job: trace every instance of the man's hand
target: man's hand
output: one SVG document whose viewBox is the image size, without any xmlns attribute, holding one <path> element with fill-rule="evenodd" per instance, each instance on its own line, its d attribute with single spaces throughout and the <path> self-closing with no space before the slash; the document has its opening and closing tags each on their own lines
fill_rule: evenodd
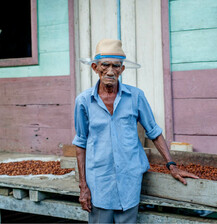
<svg viewBox="0 0 217 224">
<path fill-rule="evenodd" d="M 80 194 L 79 201 L 81 205 L 83 210 L 85 210 L 89 212 L 91 212 L 91 193 L 87 185 L 83 185 L 79 186 L 80 188 Z"/>
<path fill-rule="evenodd" d="M 185 185 L 187 185 L 187 184 L 186 180 L 182 177 L 188 177 L 196 179 L 200 178 L 199 177 L 193 174 L 186 171 L 181 170 L 179 169 L 174 165 L 170 165 L 170 170 L 171 174 L 174 178 L 178 180 Z"/>
</svg>

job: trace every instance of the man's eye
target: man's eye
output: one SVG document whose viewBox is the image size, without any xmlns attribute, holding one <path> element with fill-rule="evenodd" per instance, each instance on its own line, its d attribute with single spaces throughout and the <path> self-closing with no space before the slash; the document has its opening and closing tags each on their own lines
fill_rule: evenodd
<svg viewBox="0 0 217 224">
<path fill-rule="evenodd" d="M 108 67 L 110 65 L 106 63 L 102 63 L 102 66 Z"/>
<path fill-rule="evenodd" d="M 119 64 L 113 64 L 113 67 L 116 68 L 120 68 L 121 65 Z"/>
</svg>

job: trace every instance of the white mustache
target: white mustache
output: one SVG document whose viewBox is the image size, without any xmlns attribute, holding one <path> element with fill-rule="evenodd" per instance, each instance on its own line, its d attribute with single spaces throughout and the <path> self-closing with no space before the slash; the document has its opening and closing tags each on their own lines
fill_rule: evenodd
<svg viewBox="0 0 217 224">
<path fill-rule="evenodd" d="M 113 76 L 109 76 L 108 75 L 104 76 L 104 78 L 115 79 L 115 78 L 114 74 Z"/>
</svg>

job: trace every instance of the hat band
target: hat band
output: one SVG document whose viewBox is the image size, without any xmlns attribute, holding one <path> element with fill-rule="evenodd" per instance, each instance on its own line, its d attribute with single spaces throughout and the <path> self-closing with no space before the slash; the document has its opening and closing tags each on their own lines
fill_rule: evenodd
<svg viewBox="0 0 217 224">
<path fill-rule="evenodd" d="M 123 59 L 121 60 L 126 59 L 126 56 L 116 55 L 105 55 L 97 54 L 94 59 L 96 60 L 106 58 L 112 58 Z"/>
</svg>

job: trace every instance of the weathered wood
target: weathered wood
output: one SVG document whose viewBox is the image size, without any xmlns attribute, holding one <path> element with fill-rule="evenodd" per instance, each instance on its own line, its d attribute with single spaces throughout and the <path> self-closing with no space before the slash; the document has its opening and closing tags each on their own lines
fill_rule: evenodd
<svg viewBox="0 0 217 224">
<path fill-rule="evenodd" d="M 88 221 L 88 213 L 81 208 L 80 204 L 72 202 L 68 202 L 52 200 L 47 199 L 41 202 L 39 207 L 38 204 L 31 201 L 26 198 L 22 200 L 17 200 L 11 197 L 0 196 L 0 209 L 4 209 L 9 210 L 35 214 L 50 216 L 76 220 L 79 221 Z M 183 223 L 215 223 L 215 220 L 205 219 L 186 216 L 180 215 L 176 215 L 167 213 L 147 212 L 139 212 L 137 220 L 137 223 L 172 223 L 176 222 Z"/>
<path fill-rule="evenodd" d="M 71 129 L 47 128 L 41 128 L 36 126 L 35 128 L 23 128 L 19 127 L 5 128 L 0 127 L 0 132 L 1 136 L 0 143 L 0 150 L 2 151 L 15 152 L 45 154 L 61 155 L 62 151 L 59 147 L 60 143 L 65 144 L 70 144 L 72 139 L 71 138 Z"/>
<path fill-rule="evenodd" d="M 78 10 L 77 15 L 78 25 L 79 37 L 76 41 L 76 45 L 78 45 L 79 46 L 77 58 L 80 68 L 78 72 L 77 77 L 80 81 L 79 83 L 80 85 L 78 89 L 79 93 L 91 87 L 92 85 L 92 78 L 91 69 L 90 67 L 79 62 L 78 58 L 92 58 L 91 51 L 91 31 L 90 10 L 90 2 L 85 0 L 78 0 L 77 2 L 78 6 Z"/>
<path fill-rule="evenodd" d="M 174 120 L 175 124 L 174 131 L 175 134 L 194 135 L 217 135 L 217 118 L 216 113 L 217 103 L 217 99 L 187 99 L 189 100 L 181 99 L 174 99 Z"/>
<path fill-rule="evenodd" d="M 171 35 L 172 63 L 174 64 L 177 63 L 204 62 L 213 61 L 217 61 L 217 57 L 214 52 L 217 50 L 214 39 L 215 41 L 217 37 L 217 29 L 209 29 L 207 30 L 198 30 L 188 31 L 172 32 Z"/>
<path fill-rule="evenodd" d="M 173 109 L 172 96 L 171 73 L 170 48 L 170 30 L 169 13 L 168 0 L 164 0 L 166 1 L 161 1 L 161 8 L 162 36 L 162 45 L 163 65 L 162 63 L 163 69 L 163 73 L 164 93 L 165 113 L 164 118 L 165 116 L 165 128 L 166 140 L 168 147 L 170 144 L 174 139 L 173 126 L 174 128 L 173 119 Z"/>
<path fill-rule="evenodd" d="M 43 128 L 43 127 L 50 128 L 67 129 L 71 128 L 69 120 L 70 120 L 71 114 L 70 105 L 61 105 L 57 104 L 48 105 L 50 104 L 44 105 L 31 105 L 27 104 L 27 105 L 18 104 L 16 105 L 12 105 L 8 106 L 4 105 L 0 106 L 0 127 L 25 127 L 36 128 L 34 127 Z"/>
<path fill-rule="evenodd" d="M 175 161 L 179 164 L 182 164 L 187 165 L 191 163 L 198 164 L 200 164 L 204 166 L 210 166 L 217 167 L 217 162 L 216 164 L 217 159 L 217 155 L 213 154 L 202 153 L 194 152 L 186 152 L 174 151 L 170 151 L 170 153 L 174 161 Z M 150 163 L 157 164 L 165 164 L 165 162 L 163 158 L 158 151 L 159 150 L 153 149 L 149 149 L 145 148 L 146 153 Z"/>
<path fill-rule="evenodd" d="M 0 196 L 0 209 L 4 209 L 9 210 L 35 214 L 50 216 L 76 220 L 87 221 L 88 219 L 88 213 L 82 210 L 80 204 L 71 202 L 63 202 L 65 201 L 47 199 L 40 202 L 40 204 L 34 202 L 29 200 L 28 198 L 24 198 L 23 200 L 17 200 L 12 197 L 8 197 Z"/>
<path fill-rule="evenodd" d="M 203 210 L 208 211 L 217 212 L 217 208 L 191 203 L 178 200 L 173 200 L 165 198 L 156 197 L 147 195 L 141 195 L 140 198 L 140 204 L 143 205 L 143 204 L 147 205 L 155 205 L 159 206 L 164 207 L 180 208 L 195 210 Z"/>
<path fill-rule="evenodd" d="M 14 78 L 0 79 L 0 94 L 1 100 L 0 105 L 15 105 L 38 104 L 70 104 L 70 76 L 63 76 L 61 77 L 38 77 L 18 78 Z"/>
<path fill-rule="evenodd" d="M 208 62 L 199 62 L 187 63 L 183 63 L 171 64 L 171 70 L 174 71 L 183 71 L 200 70 L 216 69 L 217 67 L 217 62 L 215 61 L 210 61 Z"/>
<path fill-rule="evenodd" d="M 66 145 L 64 144 L 62 148 L 63 152 L 63 156 L 68 157 L 76 157 L 76 146 L 74 145 Z"/>
<path fill-rule="evenodd" d="M 181 71 L 173 72 L 172 78 L 173 86 L 173 98 L 177 99 L 179 98 L 183 98 L 187 99 L 192 98 L 216 98 L 217 94 L 217 90 L 216 86 L 217 80 L 217 70 L 215 69 L 211 69 L 207 70 L 201 70 L 185 71 Z"/>
<path fill-rule="evenodd" d="M 181 1 L 170 1 L 170 7 L 171 27 L 171 31 L 178 31 L 183 30 L 198 29 L 213 28 L 217 27 L 216 14 L 216 9 L 217 5 L 215 0 L 206 0 L 208 1 L 200 0 L 183 0 Z"/>
<path fill-rule="evenodd" d="M 215 207 L 217 207 L 217 182 L 208 180 L 200 179 L 188 179 L 186 186 L 174 179 L 171 175 L 159 173 L 149 172 L 144 175 L 142 189 L 142 194 L 154 196 L 171 199 L 184 201 Z"/>
<path fill-rule="evenodd" d="M 163 77 L 162 53 L 161 26 L 161 19 L 160 15 L 161 5 L 161 1 L 155 0 L 136 0 L 135 2 L 136 30 L 136 58 L 138 63 L 141 64 L 141 68 L 137 70 L 137 87 L 143 90 L 150 104 L 156 119 L 157 123 L 163 128 L 165 127 L 164 104 Z M 132 32 L 130 29 L 124 32 Z M 131 55 L 128 56 L 130 60 Z M 123 76 L 124 79 L 124 73 Z"/>
<path fill-rule="evenodd" d="M 136 44 L 136 18 L 135 3 L 137 1 L 131 0 L 121 0 L 120 8 L 121 20 L 121 38 L 123 46 L 124 51 L 128 59 L 136 62 L 136 53 L 137 49 Z M 122 77 L 122 82 L 133 86 L 137 86 L 137 71 L 134 69 L 127 69 L 123 72 Z"/>
<path fill-rule="evenodd" d="M 4 78 L 28 77 L 42 76 L 64 76 L 68 74 L 69 74 L 69 54 L 68 50 L 63 52 L 52 52 L 40 53 L 40 66 L 23 66 L 17 67 L 14 71 L 13 67 L 7 68 L 1 68 L 0 73 L 1 77 Z"/>
<path fill-rule="evenodd" d="M 69 49 L 69 38 L 66 34 L 68 31 L 68 24 L 66 21 L 66 23 L 51 25 L 44 25 L 39 27 L 39 32 L 41 37 L 40 40 L 40 52 L 42 53 L 58 51 L 68 51 Z M 56 11 L 60 11 L 59 9 Z"/>
<path fill-rule="evenodd" d="M 146 224 L 153 223 L 174 223 L 187 224 L 212 223 L 216 223 L 216 220 L 211 219 L 199 218 L 187 216 L 182 215 L 178 215 L 169 213 L 148 212 L 142 212 L 144 213 L 139 213 L 137 221 L 137 223 L 148 223 Z"/>
<path fill-rule="evenodd" d="M 61 168 L 74 168 L 75 170 L 75 179 L 78 183 L 79 179 L 79 175 L 77 163 L 77 159 L 74 157 L 61 157 L 60 164 Z"/>
<path fill-rule="evenodd" d="M 14 198 L 19 199 L 19 200 L 24 198 L 28 196 L 28 191 L 20 189 L 13 189 L 13 194 Z"/>
<path fill-rule="evenodd" d="M 63 168 L 75 168 L 77 165 L 77 159 L 74 157 L 61 157 L 60 163 L 61 167 L 61 168 L 65 169 Z"/>
<path fill-rule="evenodd" d="M 192 144 L 195 152 L 204 152 L 212 154 L 217 154 L 217 148 L 216 150 L 217 140 L 217 136 L 204 136 L 186 135 L 175 135 L 175 141 L 186 141 Z M 215 165 L 214 163 L 213 165 Z"/>
<path fill-rule="evenodd" d="M 29 194 L 30 201 L 37 202 L 39 202 L 45 199 L 49 198 L 49 195 L 46 193 L 38 191 L 31 190 L 30 189 Z"/>
<path fill-rule="evenodd" d="M 10 194 L 11 190 L 12 189 L 1 187 L 0 188 L 0 195 L 8 196 Z"/>
<path fill-rule="evenodd" d="M 91 30 L 90 28 L 90 38 L 89 40 L 91 44 L 90 49 L 91 54 L 92 58 L 95 54 L 95 49 L 98 42 L 102 39 L 106 38 L 113 39 L 117 39 L 117 4 L 116 6 L 117 1 L 115 0 L 110 0 L 108 4 L 108 0 L 91 0 L 90 7 L 90 16 L 88 19 L 88 21 L 90 17 Z M 98 74 L 96 74 L 92 70 L 92 86 L 96 83 L 99 78 Z M 86 5 L 86 0 L 85 3 Z M 86 19 L 85 22 L 86 24 Z"/>
</svg>

